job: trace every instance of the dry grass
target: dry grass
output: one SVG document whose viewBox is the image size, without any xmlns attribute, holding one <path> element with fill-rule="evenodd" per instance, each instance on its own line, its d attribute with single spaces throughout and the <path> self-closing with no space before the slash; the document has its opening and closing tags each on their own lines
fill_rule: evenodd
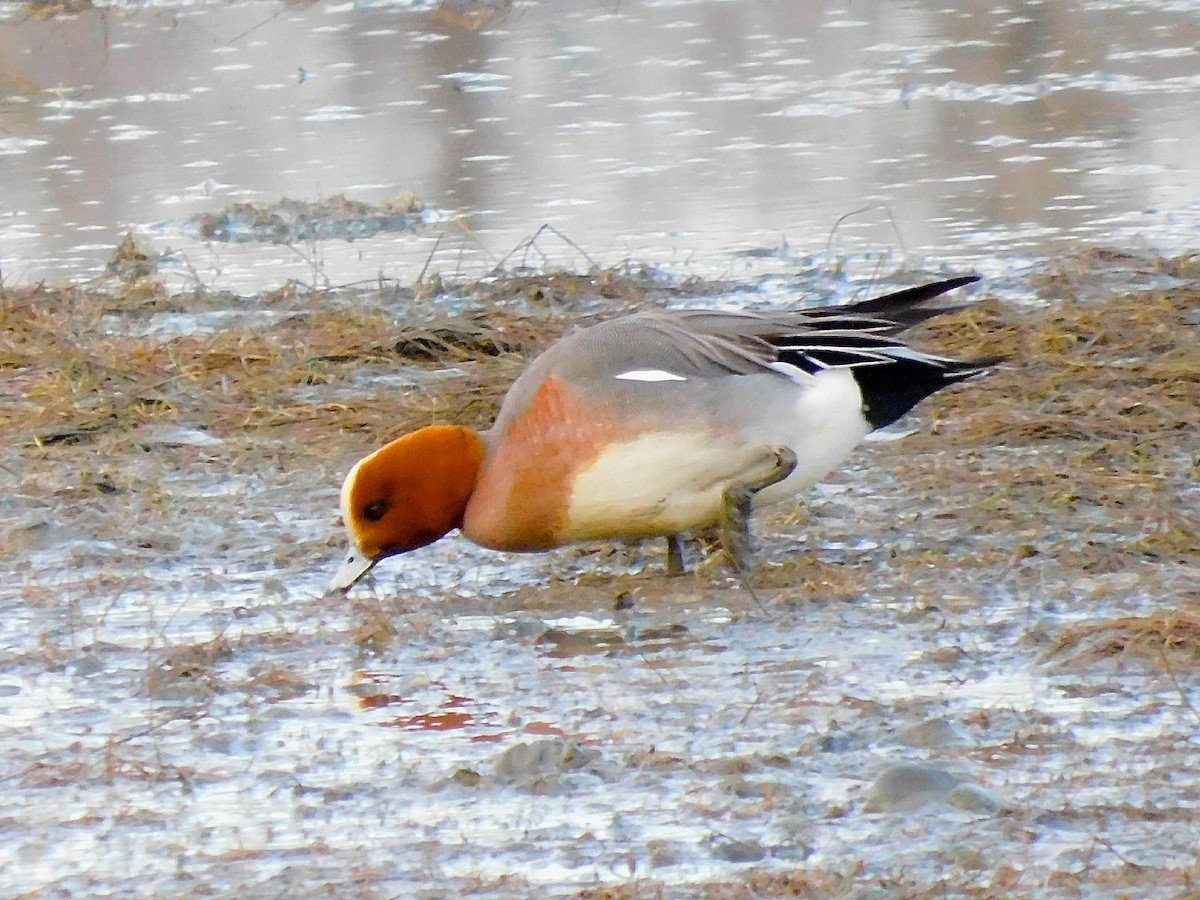
<svg viewBox="0 0 1200 900">
<path fill-rule="evenodd" d="M 1183 317 L 1200 307 L 1200 288 L 1190 287 L 1181 290 L 1113 297 L 1102 304 L 1066 299 L 1051 309 L 1017 310 L 993 300 L 935 321 L 928 326 L 935 344 L 946 352 L 974 355 L 1002 354 L 1012 360 L 982 382 L 985 404 L 976 393 L 957 392 L 940 405 L 944 414 L 962 418 L 966 425 L 961 432 L 971 443 L 1018 442 L 1032 443 L 1059 438 L 1086 446 L 1086 457 L 1140 471 L 1151 471 L 1173 439 L 1191 433 L 1200 401 L 1200 333 Z"/>
<path fill-rule="evenodd" d="M 93 0 L 25 0 L 23 7 L 36 19 L 47 19 L 57 16 L 70 16 L 90 11 L 96 8 Z"/>
<path fill-rule="evenodd" d="M 1200 304 L 1200 286 L 1194 281 L 1179 288 L 1108 296 L 1099 302 L 1073 298 L 1082 283 L 1093 283 L 1104 274 L 1085 269 L 1075 276 L 1057 275 L 1046 280 L 1063 297 L 1045 308 L 1018 308 L 992 299 L 930 323 L 919 343 L 956 355 L 1005 355 L 1010 361 L 971 385 L 940 395 L 928 404 L 930 427 L 906 441 L 899 471 L 915 494 L 937 495 L 955 483 L 959 500 L 951 514 L 961 517 L 964 529 L 1025 537 L 1006 549 L 1024 558 L 1051 555 L 1086 573 L 1116 572 L 1136 562 L 1200 562 L 1200 525 L 1194 512 L 1195 486 L 1200 479 L 1200 447 L 1196 440 L 1196 412 L 1200 404 L 1200 330 L 1193 321 Z M 1158 265 L 1179 272 L 1186 262 L 1157 261 Z"/>
<path fill-rule="evenodd" d="M 750 871 L 740 880 L 671 884 L 648 878 L 578 892 L 579 900 L 640 900 L 684 896 L 716 900 L 756 900 L 760 898 L 847 898 L 874 896 L 908 900 L 947 896 L 993 900 L 1024 898 L 1083 896 L 1096 893 L 1126 897 L 1139 896 L 1193 896 L 1200 881 L 1200 867 L 1193 865 L 1181 867 L 1144 866 L 1118 858 L 1118 865 L 1106 865 L 1114 856 L 1113 848 L 1098 839 L 1093 856 L 1081 871 L 1032 871 L 1003 862 L 989 866 L 982 861 L 977 875 L 959 872 L 935 879 L 902 871 L 887 875 L 869 875 L 865 862 L 841 872 L 812 867 L 790 871 Z"/>
<path fill-rule="evenodd" d="M 354 200 L 340 194 L 314 201 L 300 201 L 284 198 L 269 204 L 245 201 L 229 203 L 221 211 L 203 213 L 192 217 L 189 224 L 203 240 L 241 242 L 300 243 L 314 239 L 334 237 L 356 237 L 379 232 L 413 229 L 420 225 L 424 204 L 412 193 L 404 193 L 375 204 Z"/>
<path fill-rule="evenodd" d="M 1052 650 L 1054 654 L 1070 652 L 1076 661 L 1118 657 L 1135 657 L 1148 659 L 1167 668 L 1200 665 L 1200 610 L 1188 608 L 1156 611 L 1146 616 L 1126 616 L 1113 619 L 1068 626 L 1061 631 Z"/>
<path fill-rule="evenodd" d="M 439 419 L 485 427 L 494 414 L 500 399 L 523 365 L 570 327 L 573 316 L 556 308 L 582 296 L 634 305 L 658 295 L 687 293 L 688 287 L 654 286 L 648 274 L 610 270 L 587 275 L 516 276 L 474 285 L 465 292 L 488 307 L 487 311 L 415 322 L 402 321 L 384 305 L 323 304 L 318 295 L 303 309 L 262 328 L 236 328 L 200 336 L 178 335 L 165 340 L 138 334 L 152 314 L 220 307 L 233 301 L 200 293 L 169 297 L 159 284 L 143 278 L 122 284 L 116 294 L 77 288 L 7 290 L 0 297 L 0 368 L 7 374 L 0 395 L 0 423 L 19 444 L 42 447 L 93 441 L 101 435 L 127 433 L 149 423 L 189 421 L 222 436 L 305 425 L 305 441 L 336 440 L 347 431 L 367 431 L 384 438 Z M 345 384 L 365 366 L 435 371 L 454 365 L 471 369 L 472 382 L 408 391 L 363 391 L 351 399 L 316 403 L 302 389 Z M 511 309 L 513 299 L 532 299 L 547 309 L 541 316 L 524 315 Z M 263 298 L 259 308 L 294 304 L 296 298 L 286 292 Z M 143 255 L 123 245 L 114 259 Z"/>
<path fill-rule="evenodd" d="M 441 417 L 483 424 L 493 413 L 508 376 L 517 374 L 524 358 L 551 339 L 510 312 L 429 328 L 404 327 L 380 313 L 325 311 L 294 317 L 262 330 L 241 329 L 202 336 L 177 336 L 165 341 L 115 332 L 123 312 L 109 298 L 72 289 L 54 291 L 40 289 L 6 293 L 0 304 L 0 368 L 7 370 L 0 409 L 0 423 L 19 444 L 38 447 L 94 441 L 99 435 L 128 433 L 150 423 L 189 421 L 222 436 L 307 424 L 313 436 L 365 429 L 377 434 L 408 429 Z M 296 395 L 307 386 L 341 383 L 364 364 L 407 365 L 430 369 L 469 362 L 482 353 L 501 377 L 480 382 L 468 391 L 365 393 L 356 401 L 316 403 Z M 558 328 L 549 324 L 542 329 L 556 335 Z"/>
</svg>

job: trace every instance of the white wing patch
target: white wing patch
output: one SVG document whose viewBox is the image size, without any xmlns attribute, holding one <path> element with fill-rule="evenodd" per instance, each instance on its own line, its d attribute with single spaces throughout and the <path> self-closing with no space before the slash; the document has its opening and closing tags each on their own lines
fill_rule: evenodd
<svg viewBox="0 0 1200 900">
<path fill-rule="evenodd" d="M 769 364 L 768 368 L 784 375 L 794 382 L 807 386 L 813 384 L 814 376 L 797 366 L 786 362 L 777 361 Z M 813 363 L 823 370 L 829 367 L 814 358 Z"/>
<path fill-rule="evenodd" d="M 627 371 L 616 375 L 615 378 L 619 380 L 650 382 L 683 381 L 688 380 L 683 376 L 663 370 L 655 369 L 640 369 Z"/>
<path fill-rule="evenodd" d="M 905 345 L 899 345 L 890 347 L 882 348 L 879 352 L 895 359 L 905 359 L 923 363 L 954 363 L 953 359 L 946 357 L 919 351 Z"/>
</svg>

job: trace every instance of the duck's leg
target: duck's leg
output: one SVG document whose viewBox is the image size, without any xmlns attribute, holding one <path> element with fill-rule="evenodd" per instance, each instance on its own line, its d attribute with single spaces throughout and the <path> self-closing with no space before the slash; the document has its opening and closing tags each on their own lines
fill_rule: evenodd
<svg viewBox="0 0 1200 900">
<path fill-rule="evenodd" d="M 667 576 L 680 576 L 686 574 L 686 564 L 684 554 L 684 540 L 681 534 L 666 535 L 667 545 Z"/>
<path fill-rule="evenodd" d="M 779 447 L 774 450 L 775 464 L 762 478 L 734 485 L 724 492 L 722 516 L 719 527 L 721 542 L 734 569 L 744 573 L 752 550 L 749 526 L 754 494 L 784 480 L 792 473 L 797 463 L 796 453 L 787 447 Z"/>
</svg>

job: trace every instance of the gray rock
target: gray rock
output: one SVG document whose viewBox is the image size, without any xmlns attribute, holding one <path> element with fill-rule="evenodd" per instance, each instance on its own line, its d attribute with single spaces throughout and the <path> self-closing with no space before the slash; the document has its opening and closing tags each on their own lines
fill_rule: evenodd
<svg viewBox="0 0 1200 900">
<path fill-rule="evenodd" d="M 495 776 L 498 783 L 532 785 L 540 779 L 549 778 L 571 770 L 582 769 L 598 759 L 599 753 L 595 749 L 560 738 L 550 738 L 545 740 L 518 743 L 504 751 L 497 757 L 495 765 Z"/>
<path fill-rule="evenodd" d="M 904 745 L 919 748 L 937 750 L 964 745 L 969 742 L 967 735 L 953 723 L 944 717 L 935 717 L 902 729 L 894 736 L 897 742 Z"/>
<path fill-rule="evenodd" d="M 961 778 L 936 766 L 919 764 L 898 764 L 883 771 L 873 784 L 863 810 L 870 812 L 893 811 L 911 811 L 938 800 L 944 799 L 949 792 L 963 782 Z"/>
<path fill-rule="evenodd" d="M 766 855 L 766 851 L 759 842 L 751 840 L 726 839 L 717 843 L 712 852 L 716 858 L 735 863 L 756 862 L 762 860 Z"/>
<path fill-rule="evenodd" d="M 1006 806 L 996 795 L 980 786 L 968 783 L 964 783 L 957 786 L 947 793 L 945 801 L 956 808 L 969 812 L 985 814 L 992 814 L 1004 811 Z"/>
<path fill-rule="evenodd" d="M 85 654 L 67 663 L 64 670 L 69 674 L 79 677 L 89 677 L 104 671 L 105 665 L 102 660 L 91 654 Z"/>
<path fill-rule="evenodd" d="M 679 864 L 683 858 L 680 847 L 677 843 L 659 839 L 653 839 L 647 842 L 646 847 L 650 864 L 655 868 L 662 868 L 669 867 Z"/>
</svg>

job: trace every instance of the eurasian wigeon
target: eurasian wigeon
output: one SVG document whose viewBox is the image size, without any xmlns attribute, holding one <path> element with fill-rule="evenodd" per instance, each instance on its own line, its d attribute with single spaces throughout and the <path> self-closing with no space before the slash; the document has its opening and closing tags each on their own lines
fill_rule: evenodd
<svg viewBox="0 0 1200 900">
<path fill-rule="evenodd" d="M 478 545 L 503 551 L 540 551 L 577 542 L 667 536 L 670 571 L 682 571 L 679 535 L 716 526 L 735 567 L 740 569 L 748 551 L 748 521 L 752 508 L 783 500 L 813 485 L 844 460 L 867 434 L 891 423 L 933 392 L 983 372 L 997 359 L 956 360 L 917 351 L 896 337 L 900 332 L 947 309 L 922 305 L 928 300 L 979 278 L 966 275 L 842 306 L 787 312 L 654 311 L 625 316 L 573 331 L 532 362 L 508 391 L 492 429 L 482 433 L 456 425 L 433 425 L 402 436 L 358 462 L 344 478 L 341 507 L 351 552 L 329 587 L 346 591 L 382 559 L 427 545 L 457 528 Z"/>
</svg>

